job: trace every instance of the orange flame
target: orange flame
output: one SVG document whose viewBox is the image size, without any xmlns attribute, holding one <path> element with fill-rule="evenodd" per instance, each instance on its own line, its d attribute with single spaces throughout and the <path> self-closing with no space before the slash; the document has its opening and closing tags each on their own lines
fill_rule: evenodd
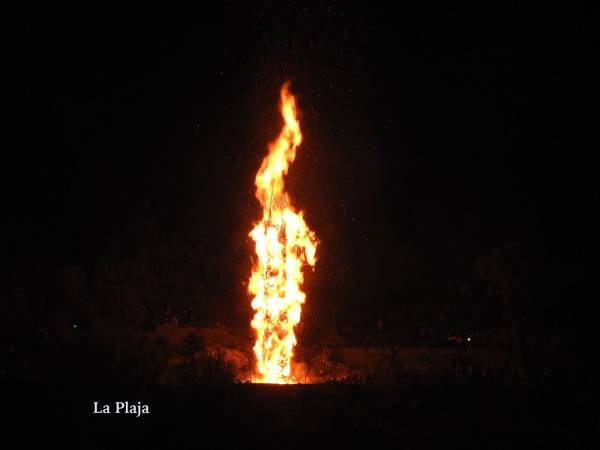
<svg viewBox="0 0 600 450">
<path fill-rule="evenodd" d="M 294 382 L 291 372 L 291 362 L 296 341 L 294 328 L 300 321 L 302 305 L 305 301 L 306 295 L 300 288 L 303 282 L 302 268 L 306 263 L 314 267 L 317 242 L 315 233 L 308 228 L 301 211 L 297 212 L 292 206 L 289 195 L 284 190 L 284 177 L 294 159 L 302 139 L 295 98 L 289 91 L 289 81 L 282 86 L 280 93 L 280 111 L 285 122 L 277 139 L 269 144 L 269 153 L 264 159 L 255 179 L 256 195 L 263 209 L 262 221 L 257 223 L 249 235 L 254 241 L 257 258 L 249 284 L 249 291 L 254 297 L 251 305 L 256 312 L 251 324 L 256 331 L 257 337 L 254 349 L 257 359 L 258 377 L 255 382 L 286 384 Z"/>
</svg>

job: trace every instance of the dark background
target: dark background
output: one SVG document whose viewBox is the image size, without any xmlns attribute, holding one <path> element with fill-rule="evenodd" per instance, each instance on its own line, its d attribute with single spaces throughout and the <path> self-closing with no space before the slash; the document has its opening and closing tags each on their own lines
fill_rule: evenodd
<svg viewBox="0 0 600 450">
<path fill-rule="evenodd" d="M 127 418 L 116 429 L 125 443 L 153 442 L 160 434 L 165 444 L 202 443 L 209 430 L 242 445 L 267 439 L 259 430 L 273 430 L 277 447 L 351 445 L 361 429 L 371 445 L 393 436 L 410 446 L 465 448 L 514 447 L 525 435 L 538 444 L 580 447 L 589 428 L 581 417 L 588 401 L 582 382 L 592 380 L 591 359 L 578 357 L 595 330 L 582 321 L 592 297 L 583 289 L 591 226 L 585 214 L 592 210 L 590 149 L 584 135 L 584 76 L 590 68 L 585 11 L 548 6 L 527 8 L 509 3 L 473 6 L 331 2 L 227 2 L 217 5 L 197 1 L 192 6 L 92 3 L 21 5 L 4 10 L 6 91 L 15 99 L 1 165 L 0 318 L 0 381 L 8 387 L 2 403 L 25 429 L 21 440 L 40 424 L 64 443 L 81 435 L 88 448 L 101 434 L 112 447 L 117 437 L 89 412 L 90 401 L 149 400 L 155 411 L 142 434 L 135 435 Z M 206 388 L 192 377 L 192 385 L 155 387 L 161 370 L 172 357 L 195 360 L 198 342 L 186 341 L 180 353 L 169 356 L 153 334 L 165 320 L 200 329 L 222 324 L 251 350 L 250 301 L 245 285 L 250 275 L 252 248 L 247 234 L 260 213 L 252 181 L 268 146 L 281 125 L 277 109 L 279 86 L 288 79 L 299 102 L 304 140 L 286 181 L 291 196 L 319 237 L 316 271 L 306 274 L 306 300 L 297 349 L 324 349 L 333 342 L 359 346 L 398 344 L 415 347 L 448 345 L 448 335 L 488 335 L 488 344 L 521 350 L 527 377 L 513 385 L 442 392 L 414 390 L 379 396 L 352 386 L 303 392 L 259 387 Z M 150 336 L 143 345 L 133 338 L 138 332 Z M 517 338 L 505 343 L 507 329 Z"/>
<path fill-rule="evenodd" d="M 473 332 L 500 328 L 501 308 L 475 269 L 478 259 L 506 249 L 514 250 L 527 275 L 523 284 L 533 300 L 525 321 L 539 333 L 569 333 L 576 328 L 583 274 L 591 168 L 585 161 L 583 74 L 587 65 L 582 12 L 546 7 L 529 9 L 508 4 L 475 7 L 400 5 L 367 7 L 366 3 L 226 2 L 220 6 L 197 4 L 193 7 L 93 4 L 26 6 L 10 12 L 9 72 L 15 76 L 9 87 L 16 98 L 14 143 L 3 152 L 2 285 L 7 302 L 5 343 L 13 346 L 57 320 L 91 329 L 99 318 L 121 321 L 133 329 L 154 329 L 168 309 L 195 324 L 224 322 L 250 337 L 250 307 L 244 284 L 250 275 L 252 249 L 247 234 L 259 214 L 252 181 L 267 147 L 281 126 L 277 108 L 279 86 L 289 78 L 299 101 L 304 142 L 286 180 L 289 192 L 320 239 L 316 271 L 307 276 L 308 299 L 300 332 L 301 342 L 312 343 L 331 333 L 359 341 L 375 332 L 377 321 L 383 317 L 393 338 L 423 326 Z M 125 268 L 122 275 L 108 275 L 107 263 Z M 107 292 L 120 282 L 128 294 Z"/>
</svg>

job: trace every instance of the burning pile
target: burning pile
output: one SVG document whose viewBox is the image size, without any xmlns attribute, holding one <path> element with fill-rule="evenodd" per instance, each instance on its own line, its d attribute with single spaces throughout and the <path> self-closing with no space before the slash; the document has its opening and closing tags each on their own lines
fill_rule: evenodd
<svg viewBox="0 0 600 450">
<path fill-rule="evenodd" d="M 249 291 L 253 296 L 252 307 L 256 312 L 251 324 L 258 335 L 254 349 L 257 359 L 258 376 L 255 382 L 284 384 L 294 382 L 291 372 L 291 362 L 296 341 L 294 328 L 300 321 L 302 305 L 307 297 L 301 289 L 303 281 L 302 267 L 306 264 L 314 266 L 317 240 L 314 232 L 309 229 L 304 220 L 302 211 L 297 212 L 292 206 L 289 195 L 284 189 L 284 177 L 295 158 L 297 150 L 302 140 L 295 98 L 289 91 L 289 82 L 282 86 L 280 93 L 281 100 L 280 109 L 284 123 L 278 138 L 269 144 L 269 153 L 264 159 L 255 179 L 256 195 L 263 209 L 263 216 L 250 233 L 254 241 L 257 258 L 249 284 Z"/>
</svg>

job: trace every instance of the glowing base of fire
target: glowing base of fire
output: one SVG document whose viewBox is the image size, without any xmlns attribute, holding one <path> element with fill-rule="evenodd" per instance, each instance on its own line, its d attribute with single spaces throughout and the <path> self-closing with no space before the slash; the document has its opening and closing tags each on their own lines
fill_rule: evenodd
<svg viewBox="0 0 600 450">
<path fill-rule="evenodd" d="M 300 381 L 294 380 L 295 381 L 279 382 L 267 382 L 257 378 L 253 378 L 248 381 L 253 384 L 257 384 L 277 386 L 292 386 L 299 385 L 316 384 L 320 384 L 324 382 L 319 380 L 313 379 L 309 379 Z"/>
<path fill-rule="evenodd" d="M 270 384 L 274 385 L 276 384 L 280 385 L 293 384 L 300 384 L 295 377 L 290 377 L 286 379 L 267 379 L 263 376 L 257 375 L 253 375 L 250 380 L 251 383 L 258 384 Z"/>
<path fill-rule="evenodd" d="M 279 382 L 264 381 L 263 379 L 257 378 L 253 378 L 249 381 L 254 384 L 261 384 L 278 385 L 282 385 L 299 384 L 298 382 L 294 381 L 277 381 Z"/>
<path fill-rule="evenodd" d="M 269 380 L 262 376 L 256 374 L 251 376 L 247 381 L 253 384 L 278 385 L 294 385 L 315 384 L 319 384 L 325 381 L 322 377 L 317 374 L 313 374 L 307 371 L 306 365 L 301 363 L 297 364 L 292 364 L 292 369 L 293 375 L 290 375 L 286 380 Z"/>
</svg>

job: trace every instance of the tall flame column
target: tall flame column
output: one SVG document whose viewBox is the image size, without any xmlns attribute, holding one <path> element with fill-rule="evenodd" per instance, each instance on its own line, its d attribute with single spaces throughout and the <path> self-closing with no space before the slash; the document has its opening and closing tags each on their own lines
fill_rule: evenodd
<svg viewBox="0 0 600 450">
<path fill-rule="evenodd" d="M 256 224 L 249 235 L 254 241 L 257 258 L 249 284 L 249 292 L 253 295 L 252 308 L 256 311 L 251 324 L 257 335 L 254 350 L 257 360 L 258 376 L 256 382 L 285 384 L 294 382 L 291 372 L 291 363 L 296 342 L 294 327 L 300 322 L 302 305 L 307 295 L 300 289 L 303 282 L 303 267 L 307 265 L 314 266 L 317 243 L 315 233 L 308 228 L 302 212 L 294 209 L 288 194 L 284 189 L 284 179 L 302 141 L 295 97 L 289 92 L 289 82 L 282 86 L 280 93 L 280 110 L 284 123 L 278 137 L 269 144 L 268 152 L 255 178 L 256 196 L 263 209 L 262 220 Z"/>
</svg>

